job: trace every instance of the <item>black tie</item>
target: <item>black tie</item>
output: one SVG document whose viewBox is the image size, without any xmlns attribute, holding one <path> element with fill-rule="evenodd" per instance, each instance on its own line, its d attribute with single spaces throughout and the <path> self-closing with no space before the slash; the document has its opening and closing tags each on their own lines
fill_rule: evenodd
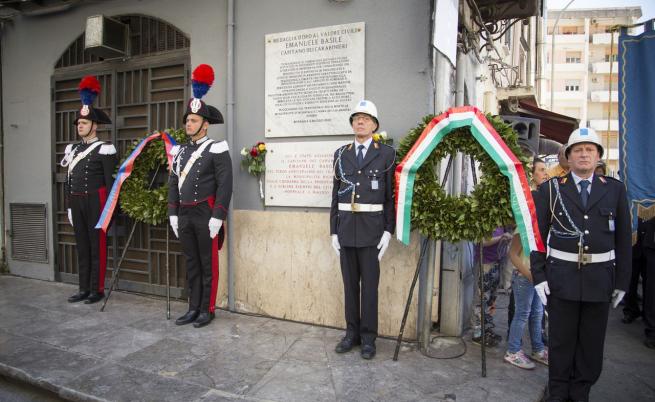
<svg viewBox="0 0 655 402">
<path fill-rule="evenodd" d="M 590 183 L 588 180 L 581 180 L 579 183 L 581 189 L 580 193 L 583 207 L 586 208 L 589 196 L 589 191 L 588 193 L 587 189 Z"/>
<path fill-rule="evenodd" d="M 364 157 L 363 153 L 364 145 L 359 145 L 358 148 L 357 158 L 357 162 L 359 167 L 362 167 L 364 161 Z"/>
</svg>

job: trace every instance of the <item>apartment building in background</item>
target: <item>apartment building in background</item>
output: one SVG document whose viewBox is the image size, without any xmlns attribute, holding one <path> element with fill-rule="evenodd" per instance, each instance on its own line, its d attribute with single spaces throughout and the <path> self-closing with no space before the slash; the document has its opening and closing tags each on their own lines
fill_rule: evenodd
<svg viewBox="0 0 655 402">
<path fill-rule="evenodd" d="M 617 25 L 628 25 L 636 23 L 642 14 L 640 6 L 628 7 L 568 10 L 563 12 L 553 34 L 553 28 L 561 10 L 551 9 L 547 11 L 547 29 L 544 66 L 540 102 L 542 107 L 558 113 L 579 119 L 580 125 L 593 128 L 601 137 L 607 154 L 603 159 L 609 163 L 609 174 L 615 175 L 618 168 L 618 65 L 617 60 L 619 32 L 614 32 L 613 47 L 610 27 Z M 551 108 L 551 63 L 554 63 L 554 94 Z M 554 57 L 551 53 L 553 36 L 555 40 Z"/>
</svg>

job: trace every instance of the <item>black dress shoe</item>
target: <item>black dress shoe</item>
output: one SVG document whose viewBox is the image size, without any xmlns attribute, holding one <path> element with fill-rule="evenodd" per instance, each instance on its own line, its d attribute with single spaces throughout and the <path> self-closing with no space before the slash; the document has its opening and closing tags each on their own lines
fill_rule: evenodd
<svg viewBox="0 0 655 402">
<path fill-rule="evenodd" d="M 189 324 L 195 321 L 199 314 L 199 310 L 190 310 L 182 316 L 178 318 L 175 322 L 176 325 L 184 325 Z"/>
<path fill-rule="evenodd" d="M 212 321 L 214 317 L 214 313 L 206 312 L 201 312 L 197 317 L 197 318 L 193 324 L 194 328 L 199 328 L 207 325 Z"/>
<path fill-rule="evenodd" d="M 356 337 L 349 335 L 347 335 L 336 345 L 335 350 L 336 353 L 345 353 L 351 350 L 354 346 L 359 345 L 361 344 L 360 338 L 354 338 Z"/>
<path fill-rule="evenodd" d="M 629 324 L 635 321 L 639 316 L 639 314 L 629 313 L 625 313 L 625 311 L 623 315 L 622 322 L 625 324 Z"/>
<path fill-rule="evenodd" d="M 376 354 L 376 348 L 374 344 L 365 344 L 363 345 L 362 345 L 360 353 L 362 358 L 368 360 L 372 359 Z"/>
<path fill-rule="evenodd" d="M 68 300 L 69 303 L 73 303 L 81 301 L 85 299 L 89 296 L 89 292 L 83 292 L 81 291 L 69 297 Z"/>
<path fill-rule="evenodd" d="M 91 293 L 88 297 L 84 302 L 86 304 L 92 304 L 97 302 L 103 299 L 104 297 L 104 293 Z"/>
</svg>

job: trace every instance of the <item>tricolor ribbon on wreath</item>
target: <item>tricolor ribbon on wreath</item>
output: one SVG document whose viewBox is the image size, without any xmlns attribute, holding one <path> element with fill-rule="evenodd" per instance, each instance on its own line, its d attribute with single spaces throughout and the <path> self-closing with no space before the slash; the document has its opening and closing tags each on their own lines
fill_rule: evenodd
<svg viewBox="0 0 655 402">
<path fill-rule="evenodd" d="M 129 156 L 122 164 L 118 170 L 116 178 L 109 194 L 104 208 L 95 229 L 101 229 L 106 232 L 114 212 L 115 208 L 118 203 L 119 196 L 122 185 L 128 179 L 132 172 L 135 161 L 149 143 L 154 140 L 163 139 L 164 143 L 168 162 L 169 172 L 172 168 L 173 162 L 173 158 L 170 154 L 170 149 L 178 143 L 166 132 L 155 132 L 141 141 L 135 148 Z"/>
<path fill-rule="evenodd" d="M 396 206 L 397 238 L 405 244 L 409 244 L 411 227 L 411 211 L 415 176 L 421 166 L 447 134 L 460 127 L 470 126 L 470 131 L 478 142 L 498 166 L 501 173 L 509 179 L 510 188 L 511 206 L 524 250 L 545 252 L 545 248 L 539 232 L 535 207 L 527 177 L 522 164 L 511 151 L 481 111 L 474 107 L 466 106 L 452 108 L 431 120 L 397 168 L 395 173 L 396 183 Z"/>
</svg>

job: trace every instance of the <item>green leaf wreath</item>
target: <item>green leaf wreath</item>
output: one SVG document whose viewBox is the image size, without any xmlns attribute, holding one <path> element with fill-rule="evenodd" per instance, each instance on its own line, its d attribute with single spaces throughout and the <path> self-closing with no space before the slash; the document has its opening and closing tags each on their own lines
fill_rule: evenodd
<svg viewBox="0 0 655 402">
<path fill-rule="evenodd" d="M 441 239 L 453 242 L 466 240 L 478 242 L 489 237 L 495 228 L 514 223 L 510 202 L 510 192 L 508 179 L 500 173 L 499 168 L 473 136 L 469 127 L 462 127 L 452 131 L 444 137 L 416 174 L 411 212 L 412 227 L 417 228 L 423 235 L 433 239 Z M 446 194 L 439 181 L 439 162 L 458 152 L 467 154 L 480 163 L 481 176 L 470 195 L 453 196 Z M 524 166 L 527 173 L 531 170 L 526 167 L 530 160 L 524 156 L 518 143 L 518 134 L 498 117 L 487 115 L 486 117 L 499 135 Z M 399 142 L 397 153 L 397 163 L 401 161 L 412 147 L 434 115 L 428 115 Z"/>
<path fill-rule="evenodd" d="M 120 194 L 120 202 L 121 210 L 134 220 L 152 225 L 157 225 L 167 220 L 168 180 L 164 184 L 154 188 L 148 189 L 154 173 L 159 166 L 159 173 L 168 172 L 168 163 L 165 150 L 164 142 L 159 139 L 149 143 L 135 161 L 132 173 L 123 184 Z M 188 139 L 183 129 L 175 130 L 171 129 L 167 131 L 178 144 L 185 143 Z M 135 140 L 127 149 L 125 155 L 119 166 L 124 162 L 141 140 Z"/>
</svg>

